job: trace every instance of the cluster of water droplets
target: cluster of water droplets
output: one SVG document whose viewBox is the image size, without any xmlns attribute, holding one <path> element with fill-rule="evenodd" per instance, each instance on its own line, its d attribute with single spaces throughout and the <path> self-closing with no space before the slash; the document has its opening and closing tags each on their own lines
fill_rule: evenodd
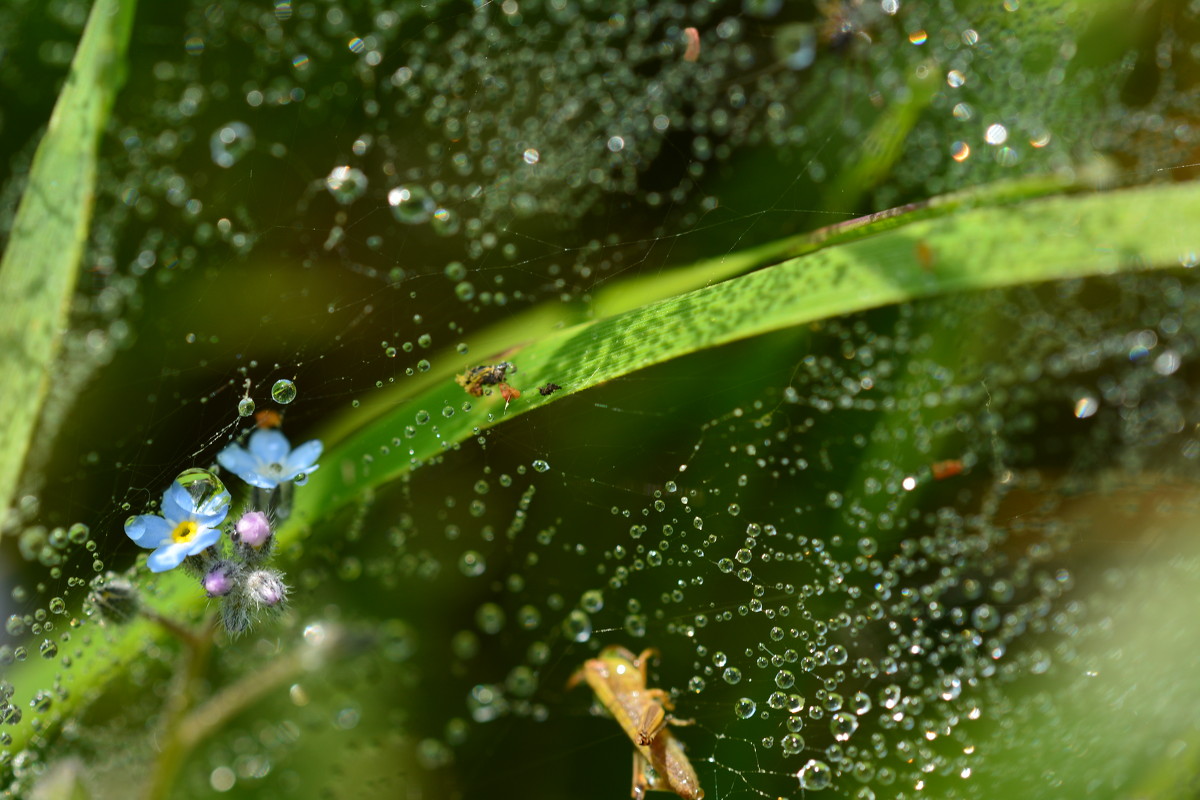
<svg viewBox="0 0 1200 800">
<path fill-rule="evenodd" d="M 1098 554 L 1075 510 L 1076 493 L 1137 484 L 1146 459 L 1200 411 L 1190 399 L 1163 384 L 1165 364 L 1187 363 L 1196 347 L 1195 332 L 1182 323 L 1198 300 L 1193 290 L 1167 277 L 1128 280 L 1092 290 L 1138 297 L 1150 328 L 1108 309 L 1091 315 L 1088 345 L 1054 333 L 1052 309 L 1072 301 L 1081 284 L 1064 284 L 1055 292 L 994 294 L 968 302 L 932 304 L 822 325 L 798 362 L 781 357 L 783 341 L 763 343 L 790 378 L 709 419 L 693 419 L 689 443 L 664 438 L 663 451 L 691 453 L 656 482 L 636 452 L 618 453 L 612 466 L 627 491 L 582 470 L 578 449 L 607 414 L 578 407 L 548 432 L 532 424 L 479 440 L 487 466 L 469 486 L 458 479 L 480 455 L 470 446 L 408 478 L 398 496 L 439 498 L 435 506 L 410 505 L 389 534 L 398 562 L 379 579 L 445 605 L 436 627 L 406 616 L 433 659 L 448 658 L 465 710 L 415 710 L 417 727 L 458 731 L 421 742 L 429 774 L 453 781 L 453 763 L 507 756 L 487 730 L 499 720 L 549 721 L 588 738 L 577 712 L 590 702 L 561 692 L 572 671 L 605 644 L 662 651 L 650 681 L 672 692 L 680 715 L 697 723 L 678 732 L 704 781 L 771 798 L 830 788 L 866 799 L 942 790 L 967 797 L 990 790 L 977 771 L 1023 785 L 1017 768 L 995 754 L 1015 748 L 1003 720 L 1033 718 L 1020 699 L 1029 681 L 1050 681 L 1082 693 L 1090 679 L 1080 665 L 1113 659 L 1104 635 L 1105 614 L 1129 615 L 1124 599 L 1099 592 L 1088 566 Z M 948 332 L 974 326 L 1009 328 L 1025 319 L 1010 358 L 965 356 Z M 1191 472 L 1194 447 L 1186 434 L 1159 465 L 1183 477 Z M 1042 723 L 1075 737 L 1070 710 L 1041 706 Z M 1082 420 L 1075 412 L 1078 393 L 1091 393 L 1102 410 Z M 387 518 L 394 501 L 382 495 L 366 515 Z M 1046 465 L 1068 443 L 1072 457 L 1064 471 Z M 539 742 L 541 729 L 521 726 L 521 742 Z M 532 446 L 548 457 L 513 461 Z M 410 664 L 419 675 L 432 666 L 419 658 Z M 637 430 L 637 415 L 619 418 Z"/>
</svg>

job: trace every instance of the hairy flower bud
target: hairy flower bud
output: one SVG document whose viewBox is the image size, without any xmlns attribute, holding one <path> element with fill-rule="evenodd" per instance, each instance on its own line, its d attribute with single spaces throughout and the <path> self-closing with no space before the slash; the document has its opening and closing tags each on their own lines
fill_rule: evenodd
<svg viewBox="0 0 1200 800">
<path fill-rule="evenodd" d="M 271 570 L 256 570 L 248 575 L 246 579 L 245 591 L 248 597 L 259 606 L 268 607 L 281 607 L 286 602 L 288 587 L 283 583 L 281 574 Z"/>
<path fill-rule="evenodd" d="M 212 565 L 202 578 L 201 582 L 206 592 L 209 597 L 219 597 L 229 594 L 235 587 L 238 571 L 236 566 L 226 560 L 219 560 Z"/>
<path fill-rule="evenodd" d="M 272 535 L 267 515 L 261 511 L 250 511 L 243 515 L 236 523 L 234 541 L 243 543 L 254 549 L 259 549 L 267 543 Z"/>
</svg>

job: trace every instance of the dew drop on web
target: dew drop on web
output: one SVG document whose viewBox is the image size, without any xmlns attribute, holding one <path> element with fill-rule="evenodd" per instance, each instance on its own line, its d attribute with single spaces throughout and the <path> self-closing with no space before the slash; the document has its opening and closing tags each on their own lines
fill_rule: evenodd
<svg viewBox="0 0 1200 800">
<path fill-rule="evenodd" d="M 289 404 L 294 401 L 297 395 L 297 389 L 293 381 L 286 379 L 280 379 L 273 384 L 271 390 L 272 399 L 279 403 L 284 405 Z"/>
</svg>

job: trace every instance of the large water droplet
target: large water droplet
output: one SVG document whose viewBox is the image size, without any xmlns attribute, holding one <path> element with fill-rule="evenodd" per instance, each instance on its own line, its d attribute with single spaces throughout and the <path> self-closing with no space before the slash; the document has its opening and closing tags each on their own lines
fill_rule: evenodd
<svg viewBox="0 0 1200 800">
<path fill-rule="evenodd" d="M 581 610 L 575 609 L 569 613 L 563 624 L 563 630 L 569 640 L 577 642 L 586 642 L 592 634 L 592 624 L 588 615 Z"/>
<path fill-rule="evenodd" d="M 437 208 L 436 203 L 428 190 L 418 185 L 407 185 L 394 188 L 388 194 L 387 198 L 395 219 L 401 223 L 413 225 L 425 223 L 430 219 Z"/>
<path fill-rule="evenodd" d="M 756 711 L 756 704 L 752 699 L 743 697 L 736 701 L 734 710 L 737 717 L 741 719 L 747 719 L 753 716 Z"/>
<path fill-rule="evenodd" d="M 352 203 L 364 194 L 368 185 L 368 180 L 365 174 L 359 169 L 347 166 L 338 166 L 333 169 L 325 179 L 325 185 L 330 193 L 339 204 L 348 205 Z"/>
<path fill-rule="evenodd" d="M 604 604 L 603 593 L 599 590 L 590 590 L 583 593 L 580 604 L 584 611 L 591 613 L 596 613 L 603 609 Z"/>
<path fill-rule="evenodd" d="M 293 381 L 286 379 L 280 379 L 273 384 L 271 391 L 272 398 L 277 402 L 285 405 L 293 402 L 297 395 L 297 390 Z"/>
<path fill-rule="evenodd" d="M 801 789 L 807 790 L 822 790 L 828 788 L 831 784 L 833 775 L 830 767 L 822 761 L 811 758 L 797 774 Z"/>
<path fill-rule="evenodd" d="M 192 468 L 180 473 L 175 480 L 187 490 L 198 514 L 207 515 L 218 513 L 230 503 L 230 496 L 220 479 L 210 471 L 199 468 Z"/>
<path fill-rule="evenodd" d="M 830 724 L 830 728 L 835 740 L 840 742 L 848 740 L 858 728 L 858 719 L 853 715 L 847 712 L 838 712 L 831 717 Z"/>
</svg>

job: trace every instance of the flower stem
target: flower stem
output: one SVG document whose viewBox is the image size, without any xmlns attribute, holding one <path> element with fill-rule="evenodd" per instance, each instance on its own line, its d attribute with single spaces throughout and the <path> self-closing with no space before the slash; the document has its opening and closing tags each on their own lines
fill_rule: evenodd
<svg viewBox="0 0 1200 800">
<path fill-rule="evenodd" d="M 177 675 L 164 711 L 159 756 L 145 794 L 146 800 L 164 800 L 172 795 L 172 787 L 189 748 L 184 736 L 182 722 L 194 702 L 205 673 L 213 642 L 215 619 L 210 615 L 199 632 L 189 631 L 175 622 L 145 609 L 144 614 L 167 630 L 184 644 L 183 667 Z"/>
</svg>

